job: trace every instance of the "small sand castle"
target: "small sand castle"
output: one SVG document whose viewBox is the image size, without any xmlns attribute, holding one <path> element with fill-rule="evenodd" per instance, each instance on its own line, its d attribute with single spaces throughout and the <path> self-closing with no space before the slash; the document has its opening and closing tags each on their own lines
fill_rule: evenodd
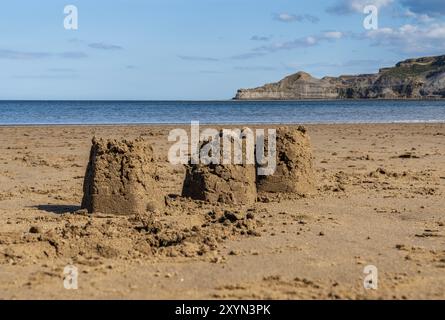
<svg viewBox="0 0 445 320">
<path fill-rule="evenodd" d="M 315 193 L 316 189 L 315 182 L 315 175 L 313 165 L 313 158 L 310 140 L 305 128 L 301 126 L 297 128 L 282 127 L 277 129 L 277 166 L 274 174 L 266 176 L 258 176 L 257 186 L 258 192 L 277 193 L 290 193 L 302 196 Z"/>
<path fill-rule="evenodd" d="M 295 194 L 302 196 L 316 192 L 312 152 L 309 138 L 304 127 L 294 128 L 281 127 L 277 131 L 277 166 L 274 174 L 267 176 L 257 176 L 257 164 L 245 164 L 245 150 L 243 150 L 243 162 L 239 164 L 187 164 L 181 196 L 214 204 L 220 203 L 231 205 L 251 205 L 255 203 L 258 194 L 277 193 Z M 153 157 L 153 150 L 142 138 L 134 141 L 99 140 L 93 139 L 89 162 L 84 182 L 84 195 L 81 207 L 91 212 L 99 212 L 109 214 L 132 214 L 158 210 L 164 208 L 165 200 L 156 180 L 156 163 Z M 206 147 L 207 141 L 201 144 L 200 150 Z"/>
<path fill-rule="evenodd" d="M 186 169 L 186 174 L 182 191 L 182 196 L 211 203 L 218 203 L 241 205 L 250 205 L 255 202 L 257 197 L 256 184 L 256 171 L 255 164 L 246 164 L 245 148 L 242 148 L 242 155 L 243 159 L 241 164 L 189 164 Z M 201 144 L 200 152 L 209 142 Z"/>
<path fill-rule="evenodd" d="M 90 155 L 84 182 L 84 196 L 82 202 L 82 208 L 91 212 L 99 212 L 109 214 L 131 214 L 157 210 L 163 207 L 165 200 L 156 182 L 156 164 L 153 158 L 153 150 L 141 138 L 134 141 L 121 141 L 113 140 L 93 139 Z"/>
</svg>

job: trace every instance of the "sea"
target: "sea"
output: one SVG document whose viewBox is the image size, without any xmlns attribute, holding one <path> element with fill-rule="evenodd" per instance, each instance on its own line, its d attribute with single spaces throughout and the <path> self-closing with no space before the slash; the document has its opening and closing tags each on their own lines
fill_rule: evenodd
<svg viewBox="0 0 445 320">
<path fill-rule="evenodd" d="M 192 121 L 198 121 L 203 124 L 324 124 L 377 123 L 436 123 L 445 122 L 445 101 L 431 100 L 416 101 L 412 100 L 345 100 L 323 101 L 244 101 L 229 100 L 225 101 L 0 101 L 0 125 L 100 125 L 107 124 L 111 125 L 130 124 L 188 124 Z"/>
</svg>

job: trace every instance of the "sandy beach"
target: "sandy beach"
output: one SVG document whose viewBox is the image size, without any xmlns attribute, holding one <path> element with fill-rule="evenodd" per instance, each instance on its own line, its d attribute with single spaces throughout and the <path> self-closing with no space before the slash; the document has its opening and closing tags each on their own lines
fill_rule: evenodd
<svg viewBox="0 0 445 320">
<path fill-rule="evenodd" d="M 180 197 L 185 170 L 181 165 L 173 166 L 167 160 L 169 126 L 46 126 L 0 127 L 0 299 L 112 299 L 412 299 L 445 299 L 445 124 L 353 124 L 347 125 L 306 125 L 311 140 L 315 159 L 317 193 L 309 197 L 281 197 L 259 201 L 248 210 L 254 218 L 252 224 L 239 226 L 212 223 L 211 215 L 225 209 Z M 79 211 L 83 194 L 82 186 L 93 136 L 108 138 L 131 139 L 141 136 L 152 144 L 157 159 L 159 184 L 168 197 L 168 210 L 157 218 L 174 224 L 181 220 L 186 235 L 199 240 L 152 250 L 147 224 L 133 216 L 91 215 Z M 74 264 L 79 270 L 78 290 L 66 290 L 63 286 L 63 269 L 68 264 Z M 378 290 L 365 290 L 363 286 L 364 268 L 367 264 L 378 267 Z"/>
</svg>

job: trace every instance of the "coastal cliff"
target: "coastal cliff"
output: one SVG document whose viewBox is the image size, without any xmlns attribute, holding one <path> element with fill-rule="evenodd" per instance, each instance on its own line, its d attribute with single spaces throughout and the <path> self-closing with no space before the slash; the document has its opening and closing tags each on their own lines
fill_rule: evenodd
<svg viewBox="0 0 445 320">
<path fill-rule="evenodd" d="M 305 72 L 301 72 L 291 75 L 276 83 L 267 84 L 261 87 L 250 89 L 239 89 L 234 99 L 239 100 L 292 100 L 315 99 L 445 99 L 445 55 L 440 56 L 409 59 L 398 63 L 393 67 L 380 69 L 379 73 L 350 76 L 326 77 L 318 79 Z"/>
</svg>

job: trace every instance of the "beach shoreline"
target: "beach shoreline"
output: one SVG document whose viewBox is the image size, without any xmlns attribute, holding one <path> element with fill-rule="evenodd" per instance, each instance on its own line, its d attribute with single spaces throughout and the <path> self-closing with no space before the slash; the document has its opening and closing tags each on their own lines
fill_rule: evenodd
<svg viewBox="0 0 445 320">
<path fill-rule="evenodd" d="M 200 125 L 207 127 L 220 127 L 224 126 L 233 127 L 242 127 L 249 126 L 269 128 L 268 127 L 274 128 L 280 126 L 297 126 L 301 125 L 306 126 L 327 126 L 336 125 L 340 126 L 367 125 L 404 125 L 439 124 L 437 125 L 445 124 L 445 121 L 441 120 L 424 121 L 420 120 L 418 121 L 410 121 L 378 122 L 321 122 L 301 123 L 271 122 L 267 122 L 261 123 L 257 122 L 247 123 L 244 122 L 240 123 L 213 123 L 199 122 Z M 59 123 L 49 124 L 0 124 L 0 128 L 12 128 L 19 127 L 17 128 L 25 127 L 35 128 L 58 127 L 109 127 L 150 127 L 154 128 L 161 127 L 169 127 L 182 128 L 190 126 L 190 123 L 179 123 L 107 123 L 87 124 L 75 123 L 71 124 L 69 123 L 57 124 Z"/>
</svg>

